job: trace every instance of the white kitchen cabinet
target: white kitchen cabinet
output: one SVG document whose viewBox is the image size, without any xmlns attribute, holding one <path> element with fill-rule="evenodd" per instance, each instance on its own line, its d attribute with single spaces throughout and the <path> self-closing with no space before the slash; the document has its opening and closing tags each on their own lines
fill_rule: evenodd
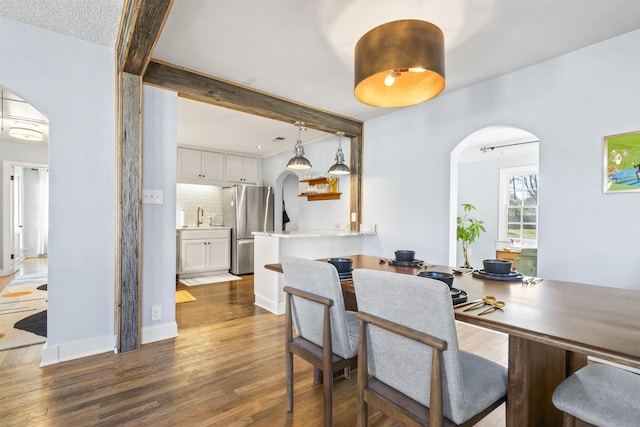
<svg viewBox="0 0 640 427">
<path fill-rule="evenodd" d="M 224 154 L 215 152 L 204 151 L 178 147 L 178 154 L 177 177 L 178 182 L 206 184 L 213 184 L 222 182 L 224 179 Z"/>
<path fill-rule="evenodd" d="M 179 273 L 182 278 L 192 273 L 215 272 L 227 273 L 230 267 L 230 230 L 227 228 L 221 229 L 182 230 L 180 233 L 179 244 Z"/>
<path fill-rule="evenodd" d="M 258 160 L 257 158 L 226 154 L 226 172 L 225 181 L 248 184 L 258 184 Z"/>
</svg>

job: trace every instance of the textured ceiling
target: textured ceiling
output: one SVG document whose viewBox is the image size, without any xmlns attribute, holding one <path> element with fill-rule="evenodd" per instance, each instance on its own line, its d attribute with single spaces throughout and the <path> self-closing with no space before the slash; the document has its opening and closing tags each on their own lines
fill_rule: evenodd
<svg viewBox="0 0 640 427">
<path fill-rule="evenodd" d="M 0 15 L 7 18 L 101 45 L 111 47 L 115 46 L 123 4 L 124 0 L 1 0 L 0 5 Z"/>
</svg>

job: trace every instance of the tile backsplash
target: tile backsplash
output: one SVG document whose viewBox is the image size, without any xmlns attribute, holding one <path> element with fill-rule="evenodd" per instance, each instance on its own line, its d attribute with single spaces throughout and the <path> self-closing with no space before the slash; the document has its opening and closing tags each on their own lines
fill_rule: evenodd
<svg viewBox="0 0 640 427">
<path fill-rule="evenodd" d="M 223 225 L 222 194 L 222 187 L 206 185 L 188 184 L 177 184 L 176 198 L 177 222 L 177 227 L 181 226 L 181 212 L 184 211 L 184 225 L 191 227 L 196 226 L 197 216 L 197 210 L 199 206 L 204 210 L 203 225 L 209 225 L 209 217 L 211 216 L 213 225 Z"/>
</svg>

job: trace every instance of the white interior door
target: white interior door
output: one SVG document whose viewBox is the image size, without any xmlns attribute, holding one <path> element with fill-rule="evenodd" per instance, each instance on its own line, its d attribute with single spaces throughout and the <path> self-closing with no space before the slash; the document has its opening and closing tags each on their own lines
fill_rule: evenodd
<svg viewBox="0 0 640 427">
<path fill-rule="evenodd" d="M 21 268 L 21 264 L 24 257 L 23 230 L 24 212 L 22 178 L 22 167 L 12 166 L 10 187 L 11 217 L 10 219 L 12 235 L 11 240 L 12 244 L 11 251 L 11 273 L 17 272 Z"/>
</svg>

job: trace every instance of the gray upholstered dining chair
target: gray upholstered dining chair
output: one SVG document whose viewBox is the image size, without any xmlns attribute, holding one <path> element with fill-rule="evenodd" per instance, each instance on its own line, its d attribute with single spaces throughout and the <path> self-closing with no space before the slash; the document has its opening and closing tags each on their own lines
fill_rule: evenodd
<svg viewBox="0 0 640 427">
<path fill-rule="evenodd" d="M 526 276 L 537 276 L 537 248 L 523 248 L 520 253 L 520 256 L 514 260 L 515 264 L 515 269 L 519 272 Z"/>
<path fill-rule="evenodd" d="M 506 400 L 507 382 L 507 369 L 496 363 L 459 349 L 450 290 L 444 282 L 404 274 L 358 269 L 352 271 L 359 311 L 357 316 L 361 321 L 358 369 L 358 426 L 366 426 L 368 422 L 368 406 L 372 405 L 393 419 L 404 423 L 435 426 L 452 425 L 472 426 Z"/>
<path fill-rule="evenodd" d="M 359 324 L 355 313 L 345 310 L 342 290 L 336 268 L 329 263 L 291 257 L 286 257 L 281 260 L 286 285 L 283 289 L 286 293 L 286 316 L 285 320 L 286 350 L 287 402 L 289 412 L 293 411 L 293 354 L 314 365 L 314 378 L 319 379 L 318 371 L 322 370 L 322 381 L 324 389 L 324 417 L 326 426 L 332 426 L 333 373 L 343 370 L 348 377 L 348 369 L 357 363 L 358 339 Z M 293 324 L 298 335 L 293 337 Z"/>
<path fill-rule="evenodd" d="M 556 408 L 563 412 L 563 426 L 576 426 L 576 419 L 602 427 L 636 427 L 640 425 L 640 375 L 611 366 L 602 364 L 592 364 L 580 369 L 566 379 L 557 387 L 552 396 L 552 401 Z"/>
</svg>

